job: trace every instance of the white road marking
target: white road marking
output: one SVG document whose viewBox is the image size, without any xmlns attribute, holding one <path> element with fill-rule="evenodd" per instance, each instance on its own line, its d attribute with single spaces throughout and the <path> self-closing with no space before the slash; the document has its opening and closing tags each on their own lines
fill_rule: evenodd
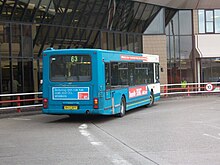
<svg viewBox="0 0 220 165">
<path fill-rule="evenodd" d="M 82 135 L 87 137 L 91 135 L 90 134 L 88 131 L 84 130 L 79 130 L 79 131 Z"/>
<path fill-rule="evenodd" d="M 79 126 L 79 129 L 87 129 L 88 127 L 88 125 L 87 124 L 83 124 Z"/>
<path fill-rule="evenodd" d="M 91 144 L 97 146 L 102 145 L 102 142 L 90 142 Z"/>
<path fill-rule="evenodd" d="M 83 124 L 78 127 L 81 134 L 82 135 L 87 138 L 88 142 L 89 141 L 91 145 L 95 146 L 98 150 L 99 152 L 104 153 L 108 153 L 108 155 L 106 155 L 114 165 L 131 165 L 131 163 L 124 159 L 118 154 L 120 153 L 116 153 L 114 152 L 103 143 L 97 140 L 95 136 L 94 136 L 87 130 L 88 126 L 87 124 Z"/>
<path fill-rule="evenodd" d="M 10 119 L 23 121 L 28 121 L 32 119 L 22 118 L 7 118 Z"/>
<path fill-rule="evenodd" d="M 118 165 L 128 165 L 128 162 L 125 160 L 113 159 L 112 163 L 113 161 L 113 164 Z M 130 164 L 130 163 L 129 162 L 129 164 Z"/>
<path fill-rule="evenodd" d="M 204 134 L 202 135 L 207 136 L 215 139 L 220 140 L 220 137 L 219 137 L 212 135 L 206 134 Z M 220 136 L 220 132 L 218 135 Z"/>
</svg>

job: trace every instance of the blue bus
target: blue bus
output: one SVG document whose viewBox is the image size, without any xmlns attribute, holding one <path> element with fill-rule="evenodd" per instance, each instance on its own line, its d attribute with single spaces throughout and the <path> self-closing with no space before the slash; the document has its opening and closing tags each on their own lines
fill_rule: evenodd
<svg viewBox="0 0 220 165">
<path fill-rule="evenodd" d="M 159 65 L 159 56 L 157 55 L 141 54 L 128 51 L 113 51 L 97 49 L 57 49 L 49 48 L 43 52 L 43 113 L 48 114 L 55 114 L 59 115 L 64 114 L 68 115 L 81 114 L 91 114 L 112 115 L 116 115 L 121 117 L 125 115 L 126 111 L 145 105 L 151 106 L 160 99 Z"/>
</svg>

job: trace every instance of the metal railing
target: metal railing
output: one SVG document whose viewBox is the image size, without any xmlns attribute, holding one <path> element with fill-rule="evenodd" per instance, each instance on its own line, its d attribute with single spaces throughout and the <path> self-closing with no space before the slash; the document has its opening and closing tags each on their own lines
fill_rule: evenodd
<svg viewBox="0 0 220 165">
<path fill-rule="evenodd" d="M 161 87 L 161 95 L 162 97 L 175 96 L 189 96 L 193 94 L 206 93 L 210 94 L 215 93 L 220 93 L 220 82 L 208 82 L 206 83 L 194 83 L 174 84 L 162 84 Z M 6 94 L 0 94 L 0 110 L 15 109 L 18 111 L 16 112 L 21 112 L 21 108 L 40 107 L 42 107 L 42 100 L 41 95 L 42 97 L 42 92 L 36 92 L 32 93 L 26 93 Z M 25 96 L 29 96 L 29 98 L 25 98 Z M 27 105 L 21 105 L 22 103 Z M 7 104 L 6 106 L 3 104 Z"/>
<path fill-rule="evenodd" d="M 17 109 L 17 112 L 21 112 L 21 108 L 37 107 L 41 107 L 42 105 L 42 98 L 40 97 L 38 97 L 42 95 L 42 92 L 36 92 L 32 93 L 24 93 L 8 94 L 0 94 L 0 110 L 15 109 Z M 7 106 L 3 106 L 3 104 L 16 104 L 12 106 L 12 105 Z M 22 96 L 28 96 L 31 98 L 22 98 Z M 30 102 L 34 102 L 34 104 L 28 104 Z M 20 105 L 23 103 L 27 104 L 28 105 Z M 9 99 L 5 99 L 5 98 L 10 97 Z M 12 97 L 14 99 L 10 100 Z"/>
<path fill-rule="evenodd" d="M 211 94 L 212 93 L 220 93 L 220 82 L 208 82 L 204 83 L 190 83 L 172 84 L 165 84 L 161 85 L 161 96 L 169 97 L 167 96 L 171 95 L 185 95 L 190 96 L 192 94 L 196 94 L 207 93 Z"/>
</svg>

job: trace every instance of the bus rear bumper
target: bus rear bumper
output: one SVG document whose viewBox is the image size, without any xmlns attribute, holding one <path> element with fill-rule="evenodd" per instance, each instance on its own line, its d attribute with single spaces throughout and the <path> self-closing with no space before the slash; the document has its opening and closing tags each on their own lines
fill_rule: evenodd
<svg viewBox="0 0 220 165">
<path fill-rule="evenodd" d="M 72 110 L 68 110 L 52 109 L 44 109 L 42 110 L 43 114 L 59 115 L 66 115 L 81 114 L 90 115 L 88 114 L 97 115 L 112 115 L 112 111 L 111 110 L 97 109 L 88 109 Z"/>
</svg>

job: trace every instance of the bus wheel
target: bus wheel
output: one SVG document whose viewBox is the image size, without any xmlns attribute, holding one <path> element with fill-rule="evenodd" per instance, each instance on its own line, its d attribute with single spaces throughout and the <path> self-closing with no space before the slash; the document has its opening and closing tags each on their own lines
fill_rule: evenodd
<svg viewBox="0 0 220 165">
<path fill-rule="evenodd" d="M 125 115 L 126 109 L 126 102 L 124 97 L 122 97 L 120 105 L 120 110 L 119 114 L 116 115 L 119 117 L 123 117 Z"/>
<path fill-rule="evenodd" d="M 154 103 L 154 94 L 155 93 L 151 92 L 150 96 L 149 100 L 150 98 L 150 103 L 146 105 L 149 107 L 153 105 Z"/>
</svg>

